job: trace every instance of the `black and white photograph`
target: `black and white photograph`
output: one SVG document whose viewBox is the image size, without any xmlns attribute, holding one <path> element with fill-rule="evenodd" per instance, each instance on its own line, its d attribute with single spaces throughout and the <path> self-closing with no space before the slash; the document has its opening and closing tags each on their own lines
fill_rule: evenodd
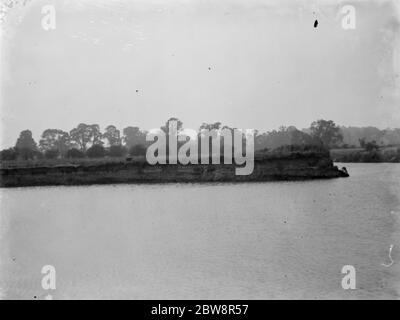
<svg viewBox="0 0 400 320">
<path fill-rule="evenodd" d="M 251 311 L 253 300 L 400 300 L 400 0 L 0 0 L 0 300 L 113 300 L 180 301 L 180 307 L 157 301 L 145 312 L 160 319 L 185 318 L 191 314 L 224 316 L 234 319 Z M 184 305 L 195 300 L 208 303 Z"/>
</svg>

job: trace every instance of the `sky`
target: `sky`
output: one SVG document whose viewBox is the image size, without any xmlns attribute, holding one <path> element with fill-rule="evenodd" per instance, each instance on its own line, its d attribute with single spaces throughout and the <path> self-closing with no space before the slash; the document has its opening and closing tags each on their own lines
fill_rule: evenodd
<svg viewBox="0 0 400 320">
<path fill-rule="evenodd" d="M 122 130 L 125 126 L 138 126 L 144 129 L 158 128 L 173 116 L 183 121 L 184 127 L 197 129 L 202 122 L 221 122 L 232 127 L 266 130 L 276 129 L 281 125 L 307 128 L 316 118 L 334 120 L 338 125 L 355 126 L 400 127 L 400 9 L 397 1 L 349 1 L 197 0 L 134 0 L 130 1 L 100 0 L 25 0 L 11 6 L 3 7 L 1 12 L 0 99 L 1 132 L 0 148 L 12 147 L 21 131 L 30 128 L 37 142 L 45 128 L 56 128 L 69 131 L 80 123 L 99 124 L 102 129 L 111 124 Z M 343 30 L 341 8 L 346 4 L 352 4 L 356 10 L 356 29 Z M 56 16 L 56 29 L 45 31 L 42 26 L 42 6 L 54 5 Z M 314 29 L 314 20 L 318 20 L 318 26 Z M 0 0 L 7 4 L 13 0 Z"/>
</svg>

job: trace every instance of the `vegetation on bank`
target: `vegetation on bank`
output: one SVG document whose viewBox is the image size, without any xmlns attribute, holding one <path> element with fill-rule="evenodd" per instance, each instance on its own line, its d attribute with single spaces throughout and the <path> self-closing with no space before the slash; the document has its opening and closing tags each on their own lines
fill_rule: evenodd
<svg viewBox="0 0 400 320">
<path fill-rule="evenodd" d="M 335 166 L 327 153 L 309 150 L 305 151 L 293 151 L 289 149 L 279 151 L 269 151 L 256 156 L 253 170 L 247 175 L 236 175 L 237 164 L 194 164 L 182 165 L 176 164 L 167 166 L 160 164 L 150 165 L 144 157 L 138 158 L 134 161 L 103 159 L 87 159 L 77 164 L 67 163 L 62 163 L 55 165 L 47 160 L 26 160 L 34 163 L 30 165 L 14 166 L 0 168 L 0 187 L 11 187 L 63 185 L 80 185 L 103 184 L 130 183 L 180 183 L 239 182 L 284 181 L 319 179 L 329 179 L 343 177 L 348 177 L 346 170 L 341 170 Z"/>
<path fill-rule="evenodd" d="M 48 129 L 43 132 L 38 143 L 34 140 L 31 130 L 22 131 L 16 142 L 14 147 L 0 151 L 0 159 L 2 167 L 51 165 L 58 165 L 68 163 L 77 164 L 125 161 L 126 158 L 143 158 L 150 142 L 146 142 L 147 131 L 131 126 L 124 128 L 122 132 L 113 125 L 108 125 L 102 133 L 99 125 L 95 124 L 90 125 L 82 123 L 68 132 L 58 129 Z M 325 153 L 329 149 L 334 160 L 344 162 L 400 162 L 400 129 L 386 130 L 370 129 L 362 131 L 338 126 L 331 120 L 317 120 L 312 123 L 308 129 L 299 130 L 293 126 L 281 127 L 277 130 L 269 131 L 255 131 L 255 154 L 274 154 L 280 156 L 286 153 L 307 152 L 311 150 Z M 211 130 L 234 129 L 217 122 L 215 123 L 204 123 L 199 127 L 199 131 L 205 129 Z M 167 133 L 169 122 L 173 120 L 178 122 L 178 131 L 183 130 L 183 123 L 175 118 L 170 118 L 160 129 Z M 349 135 L 353 139 L 358 136 L 358 146 L 351 145 L 345 141 Z M 364 137 L 360 136 L 364 131 L 368 135 Z M 222 140 L 221 151 L 224 146 Z"/>
<path fill-rule="evenodd" d="M 150 165 L 146 160 L 147 143 L 144 132 L 138 129 L 132 130 L 124 130 L 124 134 L 121 138 L 116 127 L 107 126 L 105 134 L 100 132 L 98 126 L 81 124 L 68 134 L 54 129 L 44 131 L 38 146 L 34 140 L 30 131 L 23 131 L 12 150 L 3 151 L 0 169 L 0 187 L 52 185 L 71 185 L 107 183 L 136 183 L 147 182 L 151 183 L 172 182 L 272 181 L 277 180 L 324 179 L 348 176 L 347 172 L 334 166 L 326 144 L 340 139 L 336 126 L 322 122 L 314 122 L 310 134 L 300 131 L 293 127 L 282 128 L 278 131 L 263 133 L 257 132 L 254 139 L 255 147 L 254 167 L 248 175 L 236 175 L 236 169 L 244 163 L 236 164 L 236 153 L 231 164 L 224 164 L 224 150 L 231 147 L 233 157 L 235 149 L 232 139 L 220 139 L 221 157 L 220 164 L 213 164 L 213 160 L 198 163 L 211 163 L 202 165 L 176 165 L 172 166 Z M 202 129 L 217 130 L 228 129 L 219 123 L 209 124 L 204 123 L 200 127 L 196 137 L 203 143 Z M 198 148 L 199 161 L 206 157 L 213 158 L 217 153 L 200 154 L 203 148 Z M 168 133 L 169 121 L 177 121 L 173 117 L 160 129 Z M 209 152 L 213 149 L 212 139 L 208 139 Z M 242 134 L 242 148 L 247 142 L 246 137 Z M 178 132 L 184 128 L 179 121 Z M 168 157 L 169 146 L 167 142 L 166 147 Z"/>
<path fill-rule="evenodd" d="M 400 163 L 400 147 L 380 147 L 372 149 L 359 148 L 331 149 L 330 154 L 333 161 L 338 162 L 356 162 L 375 163 L 379 162 Z"/>
</svg>

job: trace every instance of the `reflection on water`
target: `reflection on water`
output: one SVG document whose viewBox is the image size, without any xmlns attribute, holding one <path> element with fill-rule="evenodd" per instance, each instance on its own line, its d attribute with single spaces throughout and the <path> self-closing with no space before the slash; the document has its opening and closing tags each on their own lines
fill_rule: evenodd
<svg viewBox="0 0 400 320">
<path fill-rule="evenodd" d="M 45 265 L 54 265 L 57 272 L 57 289 L 50 294 L 56 299 L 76 298 L 209 299 L 328 298 L 352 299 L 363 298 L 399 298 L 400 270 L 399 207 L 400 193 L 400 164 L 346 164 L 351 178 L 300 182 L 277 182 L 238 184 L 120 185 L 81 187 L 48 187 L 9 189 L 1 189 L 0 238 L 0 292 L 6 298 L 43 299 L 48 293 L 41 286 L 41 268 Z M 343 265 L 353 265 L 356 269 L 357 290 L 343 290 L 341 286 Z M 390 267 L 382 266 L 390 263 L 389 246 L 393 245 L 391 256 L 394 262 Z"/>
</svg>

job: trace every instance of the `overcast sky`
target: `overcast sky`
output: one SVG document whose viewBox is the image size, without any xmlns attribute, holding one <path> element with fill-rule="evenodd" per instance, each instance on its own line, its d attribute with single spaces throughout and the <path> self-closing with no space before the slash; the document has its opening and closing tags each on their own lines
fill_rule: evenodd
<svg viewBox="0 0 400 320">
<path fill-rule="evenodd" d="M 399 45 L 400 39 L 399 10 L 394 5 L 396 1 L 356 1 L 356 30 L 346 30 L 342 28 L 340 8 L 350 2 L 328 1 L 308 1 L 218 0 L 210 1 L 188 0 L 92 1 L 28 0 L 26 5 L 19 3 L 3 14 L 1 41 L 1 148 L 13 146 L 20 130 L 31 129 L 36 140 L 46 128 L 58 128 L 68 131 L 81 122 L 100 125 L 102 129 L 112 123 L 121 129 L 129 125 L 135 125 L 147 129 L 158 127 L 172 115 L 181 119 L 185 127 L 196 129 L 203 122 L 219 121 L 234 127 L 272 130 L 282 125 L 294 125 L 299 128 L 306 128 L 314 120 L 321 118 L 330 119 L 341 125 L 392 127 L 400 127 Z M 46 31 L 41 27 L 42 5 L 54 3 L 56 11 L 56 30 Z M 320 24 L 314 28 L 316 18 Z"/>
</svg>

